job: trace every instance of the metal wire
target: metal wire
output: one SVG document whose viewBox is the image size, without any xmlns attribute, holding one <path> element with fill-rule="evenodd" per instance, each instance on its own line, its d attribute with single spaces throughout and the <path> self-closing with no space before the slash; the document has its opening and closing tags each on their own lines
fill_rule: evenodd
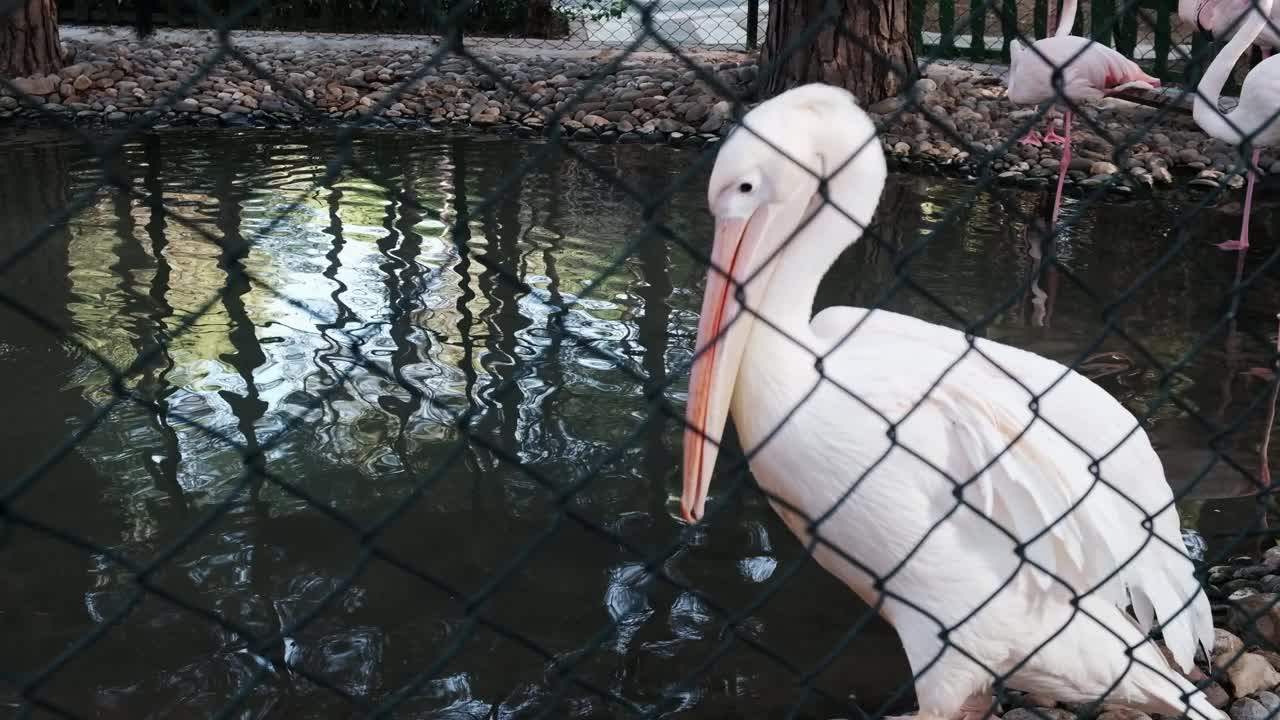
<svg viewBox="0 0 1280 720">
<path fill-rule="evenodd" d="M 34 666 L 0 667 L 0 706 L 11 704 L 16 716 L 88 717 L 55 692 L 108 638 L 128 631 L 145 605 L 160 604 L 218 634 L 221 647 L 249 658 L 237 685 L 190 693 L 214 698 L 211 714 L 220 717 L 290 716 L 299 683 L 332 696 L 333 714 L 371 717 L 559 717 L 571 688 L 599 702 L 573 712 L 582 716 L 656 717 L 698 713 L 697 693 L 731 652 L 744 650 L 765 662 L 776 682 L 795 685 L 795 699 L 785 717 L 805 717 L 814 698 L 831 710 L 868 718 L 900 708 L 948 652 L 983 668 L 999 703 L 1010 701 L 1017 674 L 1078 622 L 1095 625 L 1125 645 L 1128 667 L 1150 666 L 1088 600 L 1142 555 L 1162 546 L 1185 553 L 1152 530 L 1162 512 L 1126 495 L 1126 478 L 1116 478 L 1103 467 L 1171 410 L 1196 423 L 1211 459 L 1172 502 L 1184 499 L 1219 461 L 1248 479 L 1258 503 L 1259 523 L 1212 537 L 1215 548 L 1202 571 L 1218 620 L 1229 611 L 1244 629 L 1269 616 L 1278 596 L 1253 592 L 1228 602 L 1231 568 L 1219 567 L 1271 532 L 1265 522 L 1273 489 L 1239 461 L 1224 442 L 1274 405 L 1277 386 L 1275 340 L 1238 326 L 1240 298 L 1249 291 L 1263 293 L 1280 257 L 1280 247 L 1263 236 L 1237 272 L 1208 331 L 1177 358 L 1148 347 L 1124 314 L 1198 238 L 1192 222 L 1228 191 L 1221 186 L 1195 200 L 1172 221 L 1175 231 L 1148 266 L 1125 269 L 1131 282 L 1115 296 L 1093 289 L 1058 245 L 1082 214 L 1039 220 L 1034 267 L 1001 301 L 979 310 L 956 307 L 915 274 L 939 232 L 924 233 L 902 246 L 885 236 L 887 228 L 865 225 L 839 204 L 828 183 L 863 153 L 881 152 L 880 139 L 869 137 L 850 156 L 816 168 L 785 151 L 781 138 L 759 135 L 748 122 L 732 132 L 755 135 L 768 149 L 813 177 L 820 190 L 816 196 L 862 230 L 861 243 L 891 253 L 892 280 L 869 305 L 882 308 L 904 294 L 918 298 L 964 332 L 965 348 L 896 409 L 882 407 L 829 369 L 858 344 L 870 313 L 844 332 L 835 345 L 819 353 L 750 305 L 736 322 L 750 319 L 788 339 L 816 372 L 814 381 L 754 447 L 723 446 L 716 498 L 704 522 L 715 528 L 746 497 L 765 500 L 798 521 L 805 553 L 845 564 L 872 578 L 874 597 L 813 665 L 797 661 L 751 631 L 753 618 L 785 589 L 801 582 L 802 563 L 795 561 L 743 604 L 732 603 L 687 578 L 674 563 L 698 543 L 702 528 L 685 527 L 650 543 L 603 522 L 578 503 L 613 466 L 659 434 L 664 423 L 683 425 L 685 416 L 669 400 L 687 378 L 688 366 L 645 368 L 575 324 L 574 308 L 607 292 L 607 284 L 655 242 L 690 257 L 701 270 L 711 266 L 705 245 L 663 218 L 673 199 L 706 176 L 715 142 L 656 191 L 622 175 L 588 144 L 573 142 L 565 121 L 638 51 L 659 50 L 731 103 L 736 120 L 767 95 L 767 82 L 793 55 L 841 42 L 860 52 L 876 52 L 874 41 L 835 21 L 853 3 L 827 0 L 819 19 L 776 46 L 745 94 L 728 86 L 691 48 L 745 48 L 753 44 L 738 3 L 697 2 L 672 6 L 628 0 L 597 19 L 593 37 L 578 26 L 566 39 L 526 41 L 524 32 L 507 33 L 529 47 L 587 47 L 593 42 L 616 51 L 568 99 L 553 105 L 530 96 L 474 44 L 468 31 L 476 13 L 489 11 L 481 1 L 381 8 L 385 18 L 412 13 L 439 34 L 414 71 L 385 89 L 367 111 L 337 129 L 307 194 L 277 208 L 268 222 L 246 227 L 236 209 L 245 192 L 229 179 L 220 186 L 226 222 L 211 223 L 191 212 L 154 176 L 138 181 L 137 144 L 153 137 L 161 112 L 137 114 L 122 128 L 86 129 L 0 77 L 0 89 L 72 137 L 100 166 L 84 187 L 0 256 L 0 308 L 106 376 L 109 396 L 0 486 L 0 561 L 22 545 L 11 537 L 19 531 L 79 551 L 123 575 L 129 589 L 108 612 L 95 612 L 91 630 L 67 638 L 61 651 Z M 487 390 L 486 403 L 469 396 L 461 410 L 452 401 L 428 395 L 397 366 L 367 352 L 359 332 L 345 329 L 343 321 L 276 287 L 244 262 L 256 245 L 287 227 L 311 197 L 327 190 L 337 203 L 341 179 L 390 184 L 385 171 L 359 153 L 378 118 L 447 62 L 463 62 L 492 80 L 491 86 L 544 115 L 547 136 L 511 164 L 480 202 L 430 208 L 402 191 L 392 201 L 444 226 L 443 236 L 462 265 L 476 263 L 509 297 L 534 298 L 519 257 L 502 257 L 472 244 L 470 224 L 500 211 L 500 201 L 544 167 L 571 160 L 604 189 L 636 203 L 643 221 L 570 301 L 558 296 L 547 314 L 544 340 L 613 370 L 642 390 L 635 421 L 609 449 L 563 474 L 553 474 L 490 436 L 491 404 L 515 391 L 547 360 L 510 354 L 516 368 Z M 398 501 L 371 514 L 344 507 L 292 477 L 276 459 L 309 420 L 295 413 L 269 429 L 234 434 L 154 391 L 150 373 L 219 307 L 247 314 L 243 297 L 252 288 L 292 314 L 335 331 L 332 342 L 348 366 L 310 396 L 320 406 L 334 405 L 361 380 L 376 380 L 408 396 L 413 407 L 430 411 L 450 440 L 433 449 Z M 226 281 L 218 292 L 187 308 L 183 318 L 141 343 L 136 356 L 123 363 L 13 288 L 29 264 L 70 225 L 112 197 L 119 217 L 129 227 L 134 205 L 146 207 L 159 244 L 171 233 L 185 232 L 215 252 Z M 626 618 L 612 618 L 569 653 L 540 638 L 540 627 L 515 623 L 493 608 L 567 531 L 626 554 L 646 583 L 665 588 L 708 612 L 722 630 L 705 657 L 675 682 L 648 688 L 645 696 L 605 683 L 585 671 L 625 629 Z M 197 511 L 184 507 L 180 527 L 163 545 L 143 552 L 49 518 L 29 498 L 58 482 L 57 473 L 116 413 L 141 412 L 239 457 L 239 467 L 221 470 L 227 492 Z M 276 609 L 280 622 L 266 629 L 228 609 L 235 602 L 251 603 L 250 593 L 211 608 L 174 587 L 186 555 L 246 508 L 259 513 L 261 494 L 276 493 L 314 512 L 350 555 L 349 569 L 298 612 Z M 537 490 L 548 500 L 546 520 L 474 586 L 447 577 L 430 563 L 388 549 L 383 540 L 409 517 L 415 505 L 439 491 L 452 473 L 479 472 L 480 456 Z M 299 660 L 295 641 L 320 627 L 373 573 L 387 569 L 448 599 L 448 638 L 423 649 L 406 681 L 357 690 Z M 837 488 L 829 505 L 816 511 L 753 483 L 752 461 L 811 410 L 811 400 L 838 394 L 881 421 L 890 446 L 850 477 L 830 478 Z M 883 572 L 839 541 L 841 515 L 886 465 L 906 457 L 944 478 L 952 488 L 931 529 L 904 551 L 898 565 Z M 956 478 L 936 458 L 900 439 L 910 419 L 943 401 L 976 360 L 993 369 L 983 380 L 1016 393 L 1032 417 L 989 457 Z M 1097 304 L 1097 336 L 1071 347 L 1069 362 L 1048 386 L 1020 376 L 979 340 L 1050 271 Z M 1034 432 L 1056 433 L 1091 479 L 1082 495 L 1031 535 L 1003 526 L 974 496 Z M 947 622 L 930 611 L 929 599 L 902 593 L 899 578 L 929 557 L 928 545 L 965 517 L 1008 541 L 1017 560 L 1009 577 L 988 597 Z M 1040 413 L 1112 338 L 1124 340 L 1159 391 L 1104 450 L 1071 436 L 1082 420 Z M 900 618 L 914 613 L 943 650 L 923 662 L 913 656 L 912 677 L 873 706 L 835 691 L 825 676 L 842 655 L 855 652 L 879 614 Z M 542 701 L 514 713 L 499 701 L 422 712 L 413 704 L 437 691 L 461 655 L 487 635 L 507 641 L 526 652 L 523 662 L 541 664 Z M 1033 548 L 1075 521 L 1073 515 L 1095 495 L 1133 509 L 1145 538 L 1115 569 L 1086 587 L 1037 560 Z M 1019 577 L 1035 571 L 1071 606 L 1026 653 L 997 669 L 953 639 Z M 236 30 L 270 25 L 265 1 L 213 8 L 204 0 L 189 4 L 199 24 L 216 32 L 216 48 L 200 68 L 161 96 L 155 109 L 173 108 L 225 61 L 278 88 L 315 126 L 330 123 L 330 114 L 238 46 Z M 1178 379 L 1224 335 L 1247 338 L 1264 350 L 1246 408 L 1228 421 L 1211 417 L 1176 390 Z M 976 144 L 913 91 L 877 120 L 883 129 L 916 115 L 975 160 L 964 192 L 934 218 L 935 228 L 963 223 L 963 215 L 998 179 L 994 164 L 1016 150 L 1016 136 L 1040 124 L 1050 105 L 1041 106 L 1009 137 L 990 150 Z M 1070 69 L 1087 49 L 1054 68 L 1055 103 L 1077 113 L 1082 127 L 1113 144 L 1115 164 L 1186 108 L 1199 91 L 1189 85 L 1167 94 L 1158 112 L 1128 127 L 1107 126 L 1065 94 Z M 910 88 L 932 67 L 953 57 L 954 26 L 926 4 L 923 32 L 941 35 L 918 47 L 918 65 L 909 68 L 880 57 L 878 68 Z M 1209 681 L 1222 683 L 1250 648 L 1277 651 L 1264 631 L 1205 666 Z M 413 274 L 394 289 L 392 320 L 405 344 L 414 325 Z M 1095 34 L 1155 27 L 1146 10 L 1089 19 Z M 1013 36 L 1027 44 L 1029 56 L 1054 64 L 1035 43 L 1033 3 L 1017 3 Z M 1122 178 L 1077 188 L 1070 199 L 1081 210 L 1106 203 Z M 1170 50 L 1184 62 L 1207 64 L 1213 49 L 1178 39 Z M 1252 144 L 1270 137 L 1260 129 L 1236 128 L 1246 139 L 1235 151 L 1247 172 Z M 972 2 L 958 24 L 1005 11 L 992 0 Z M 246 402 L 262 403 L 258 380 L 245 374 Z M 726 276 L 740 294 L 756 279 L 731 276 L 727 268 L 709 268 Z M 416 234 L 412 224 L 387 224 L 388 233 L 405 239 Z M 804 225 L 772 251 L 768 264 L 785 254 Z M 759 38 L 767 34 L 768 3 L 757 18 Z M 0 16 L 19 7 L 20 0 L 0 0 Z M 339 212 L 330 209 L 334 237 L 344 226 Z M 79 19 L 93 20 L 92 10 L 76 5 Z M 1265 462 L 1270 430 L 1258 453 Z"/>
</svg>

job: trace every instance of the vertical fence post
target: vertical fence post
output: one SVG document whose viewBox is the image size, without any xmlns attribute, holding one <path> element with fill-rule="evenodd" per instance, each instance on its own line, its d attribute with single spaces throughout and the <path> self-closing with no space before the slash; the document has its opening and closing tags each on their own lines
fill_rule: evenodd
<svg viewBox="0 0 1280 720">
<path fill-rule="evenodd" d="M 909 20 L 910 26 L 910 37 L 914 45 L 914 49 L 917 54 L 921 54 L 924 52 L 923 29 L 926 5 L 929 0 L 912 0 Z"/>
<path fill-rule="evenodd" d="M 977 0 L 970 5 L 969 22 L 971 32 L 969 52 L 969 57 L 975 62 L 983 60 L 986 52 L 985 39 L 985 31 L 987 3 L 995 0 Z"/>
<path fill-rule="evenodd" d="M 749 52 L 756 48 L 758 40 L 758 30 L 759 0 L 747 0 L 746 50 Z"/>
<path fill-rule="evenodd" d="M 1092 38 L 1101 45 L 1112 46 L 1112 30 L 1115 19 L 1115 0 L 1092 0 L 1091 4 L 1090 23 Z"/>
<path fill-rule="evenodd" d="M 1171 2 L 1166 0 L 1158 0 L 1157 5 L 1157 17 L 1154 35 L 1154 52 L 1155 56 L 1154 69 L 1154 74 L 1163 80 L 1168 80 L 1168 56 L 1171 50 Z"/>
<path fill-rule="evenodd" d="M 1001 22 L 1002 26 L 1001 32 L 1002 36 L 1001 57 L 1002 62 L 1006 63 L 1010 62 L 1010 49 L 1011 41 L 1016 39 L 1018 31 L 1018 7 L 1017 0 L 1002 0 Z"/>
<path fill-rule="evenodd" d="M 939 57 L 954 57 L 955 11 L 954 0 L 939 0 L 939 28 L 941 35 Z"/>
<path fill-rule="evenodd" d="M 1136 51 L 1137 37 L 1138 13 L 1140 0 L 1120 0 L 1121 6 L 1119 19 L 1116 27 L 1115 44 L 1116 49 L 1124 55 L 1132 59 Z"/>
<path fill-rule="evenodd" d="M 1193 86 L 1197 84 L 1203 71 L 1205 58 L 1210 41 L 1207 34 L 1198 29 L 1193 32 L 1191 57 L 1187 63 L 1184 72 L 1186 84 Z"/>
</svg>

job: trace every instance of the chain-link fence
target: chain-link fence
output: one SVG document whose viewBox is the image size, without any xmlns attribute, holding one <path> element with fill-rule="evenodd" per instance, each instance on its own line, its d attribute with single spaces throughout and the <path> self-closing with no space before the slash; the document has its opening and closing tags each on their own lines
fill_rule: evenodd
<svg viewBox="0 0 1280 720">
<path fill-rule="evenodd" d="M 510 56 L 447 31 L 472 4 L 433 14 L 438 44 L 347 47 L 308 37 L 266 48 L 233 31 L 256 7 L 226 15 L 198 3 L 209 44 L 80 44 L 64 69 L 0 81 L 8 138 L 0 180 L 0 394 L 7 402 L 0 507 L 0 705 L 17 717 L 864 717 L 919 708 L 922 717 L 1145 717 L 1140 714 L 1259 720 L 1280 711 L 1280 555 L 1272 545 L 1269 457 L 1277 390 L 1274 158 L 1256 149 L 1277 138 L 1276 64 L 1254 65 L 1239 103 L 1218 109 L 1233 66 L 1265 23 L 1249 19 L 1219 55 L 1202 45 L 1200 86 L 1166 88 L 1150 108 L 1103 96 L 1157 84 L 1121 55 L 1077 37 L 1037 41 L 1023 22 L 1004 77 L 939 65 L 941 46 L 909 54 L 910 9 L 866 1 L 792 4 L 758 65 L 686 53 L 645 7 L 627 45 L 592 58 Z M 800 58 L 862 85 L 905 89 L 862 110 L 835 88 L 802 88 L 762 101 Z M 0 0 L 0 16 L 40 4 Z"/>
<path fill-rule="evenodd" d="M 611 49 L 634 44 L 641 50 L 663 49 L 646 31 L 646 23 L 669 42 L 679 47 L 743 51 L 757 49 L 766 29 L 769 15 L 768 3 L 755 0 L 672 0 L 630 4 L 613 0 L 570 0 L 554 3 L 489 3 L 471 7 L 452 28 L 496 46 L 550 50 Z M 1061 14 L 1061 2 L 1026 0 L 984 4 L 978 13 L 966 1 L 928 0 L 912 4 L 912 31 L 918 47 L 936 51 L 942 58 L 962 58 L 977 62 L 1009 62 L 1009 44 L 1021 31 L 1039 39 L 1051 35 Z M 1205 42 L 1194 22 L 1168 3 L 1117 3 L 1113 0 L 1091 0 L 1081 8 L 1072 30 L 1117 49 L 1163 78 L 1184 78 L 1188 69 L 1181 59 Z M 244 9 L 238 27 L 263 31 L 304 31 L 328 33 L 401 33 L 438 35 L 442 30 L 424 3 L 362 3 L 336 1 L 279 5 L 263 2 Z M 145 8 L 149 23 L 175 28 L 210 27 L 196 10 L 184 0 L 159 5 L 83 0 L 63 0 L 58 10 L 67 22 L 114 25 L 131 22 Z M 239 12 L 239 8 L 226 4 L 215 9 L 218 19 Z"/>
<path fill-rule="evenodd" d="M 616 47 L 636 43 L 644 49 L 662 49 L 645 31 L 646 23 L 668 40 L 680 46 L 744 50 L 756 49 L 768 17 L 768 0 L 665 0 L 641 4 L 615 0 L 497 0 L 468 6 L 448 28 L 468 35 L 516 48 L 578 49 Z M 443 29 L 426 3 L 331 0 L 308 2 L 301 0 L 295 3 L 256 2 L 245 8 L 239 27 L 246 29 L 340 33 L 365 32 L 439 34 Z M 64 0 L 58 5 L 63 18 L 71 22 L 114 25 L 131 22 L 143 9 L 155 25 L 178 28 L 210 27 L 194 6 L 184 0 L 149 5 L 131 0 Z M 225 17 L 242 10 L 234 3 L 213 3 L 216 17 Z M 447 12 L 451 5 L 446 2 L 440 6 Z"/>
</svg>

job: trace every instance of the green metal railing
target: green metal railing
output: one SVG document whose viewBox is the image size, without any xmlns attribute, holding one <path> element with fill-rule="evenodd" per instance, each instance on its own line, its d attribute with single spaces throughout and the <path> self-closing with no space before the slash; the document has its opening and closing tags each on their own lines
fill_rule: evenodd
<svg viewBox="0 0 1280 720">
<path fill-rule="evenodd" d="M 1026 39 L 1044 38 L 1051 33 L 1061 7 L 1061 0 L 1053 0 L 1054 18 L 1050 18 L 1050 0 L 960 0 L 960 8 L 956 0 L 917 0 L 912 6 L 911 29 L 917 47 L 945 58 L 964 58 L 979 62 L 1008 62 L 1010 42 L 1018 37 L 1019 30 Z M 1178 46 L 1190 45 L 1193 52 L 1208 42 L 1201 34 L 1179 26 L 1175 0 L 1082 0 L 1072 34 L 1085 35 L 1130 57 L 1161 79 L 1185 79 L 1196 70 L 1185 61 L 1187 53 Z"/>
</svg>

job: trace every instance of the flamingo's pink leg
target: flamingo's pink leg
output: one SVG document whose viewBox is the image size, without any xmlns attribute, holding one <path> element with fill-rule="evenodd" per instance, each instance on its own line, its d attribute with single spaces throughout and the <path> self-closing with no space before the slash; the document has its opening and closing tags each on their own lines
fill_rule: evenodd
<svg viewBox="0 0 1280 720">
<path fill-rule="evenodd" d="M 1256 180 L 1256 176 L 1252 168 L 1258 165 L 1260 157 L 1260 149 L 1255 149 L 1251 159 L 1251 166 L 1247 172 L 1248 176 L 1242 222 L 1239 239 L 1227 241 L 1217 244 L 1218 249 L 1230 251 L 1246 251 L 1249 246 L 1249 226 L 1253 191 Z"/>
<path fill-rule="evenodd" d="M 1057 186 L 1052 216 L 1051 225 L 1056 227 L 1059 215 L 1061 202 L 1065 179 L 1071 161 L 1071 134 L 1073 115 L 1069 108 L 1064 114 L 1064 126 L 1065 136 L 1063 140 L 1063 149 Z"/>
<path fill-rule="evenodd" d="M 1047 143 L 1060 145 L 1066 141 L 1064 136 L 1060 136 L 1054 130 L 1052 118 L 1046 118 L 1046 132 L 1043 136 L 1043 141 Z M 1069 109 L 1064 116 L 1064 127 L 1068 126 L 1071 111 Z M 1069 133 L 1069 126 L 1066 131 Z"/>
</svg>

